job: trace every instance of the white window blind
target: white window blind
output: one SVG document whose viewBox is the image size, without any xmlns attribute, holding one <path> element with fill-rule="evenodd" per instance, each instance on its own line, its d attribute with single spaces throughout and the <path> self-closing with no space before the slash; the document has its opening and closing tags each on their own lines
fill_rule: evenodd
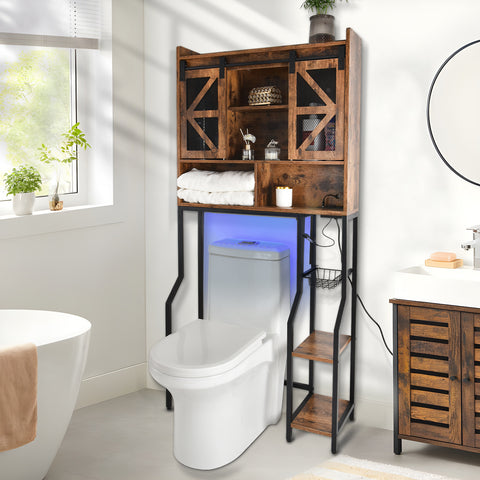
<svg viewBox="0 0 480 480">
<path fill-rule="evenodd" d="M 100 8 L 100 0 L 0 0 L 0 43 L 23 45 L 24 44 L 42 46 L 76 48 L 98 48 L 98 41 L 101 29 Z"/>
</svg>

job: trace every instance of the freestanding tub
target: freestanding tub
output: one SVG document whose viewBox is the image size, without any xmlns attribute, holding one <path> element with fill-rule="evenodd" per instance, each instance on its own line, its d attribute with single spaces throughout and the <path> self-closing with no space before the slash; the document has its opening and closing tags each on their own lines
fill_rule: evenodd
<svg viewBox="0 0 480 480">
<path fill-rule="evenodd" d="M 7 480 L 42 480 L 46 475 L 62 441 L 71 418 L 77 397 L 86 361 L 91 326 L 90 322 L 78 316 L 56 312 L 29 310 L 0 310 L 0 347 L 31 342 L 36 343 L 38 356 L 37 435 L 34 441 L 18 448 L 0 453 L 0 478 Z"/>
</svg>

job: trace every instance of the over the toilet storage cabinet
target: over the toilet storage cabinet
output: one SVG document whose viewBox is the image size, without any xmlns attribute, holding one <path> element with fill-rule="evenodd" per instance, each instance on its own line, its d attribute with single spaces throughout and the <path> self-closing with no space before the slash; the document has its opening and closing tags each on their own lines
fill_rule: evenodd
<svg viewBox="0 0 480 480">
<path fill-rule="evenodd" d="M 347 29 L 346 40 L 317 44 L 307 44 L 203 54 L 198 54 L 183 47 L 177 47 L 177 65 L 178 89 L 177 102 L 178 122 L 177 126 L 178 176 L 193 168 L 213 171 L 240 170 L 254 171 L 255 176 L 255 198 L 253 207 L 228 206 L 233 209 L 278 212 L 275 202 L 275 187 L 280 186 L 293 187 L 293 213 L 343 216 L 358 213 L 360 90 L 360 39 L 351 29 Z M 251 89 L 263 86 L 275 86 L 282 92 L 281 104 L 249 105 L 248 97 Z M 257 139 L 254 146 L 255 160 L 242 160 L 243 141 L 240 129 L 254 134 Z M 281 149 L 279 160 L 265 160 L 264 149 L 272 139 L 278 141 Z M 311 132 L 304 126 L 313 119 Z M 332 195 L 322 208 L 322 203 L 328 194 Z M 179 200 L 178 206 L 192 205 Z M 209 204 L 208 208 L 222 208 Z"/>
<path fill-rule="evenodd" d="M 352 315 L 351 336 L 339 334 L 347 294 L 348 274 L 352 281 L 352 298 L 355 298 L 357 226 L 359 206 L 359 152 L 361 40 L 351 29 L 347 29 L 346 40 L 315 44 L 307 44 L 203 54 L 199 54 L 183 47 L 177 47 L 177 171 L 180 175 L 194 168 L 211 171 L 241 170 L 255 172 L 254 206 L 218 205 L 190 203 L 178 199 L 179 257 L 178 277 L 166 303 L 166 334 L 171 332 L 172 302 L 183 279 L 183 211 L 198 212 L 199 302 L 199 317 L 203 319 L 203 232 L 204 212 L 232 213 L 292 217 L 297 221 L 297 253 L 296 292 L 289 318 L 287 373 L 287 440 L 292 440 L 292 427 L 332 436 L 332 452 L 336 451 L 337 435 L 347 418 L 354 418 L 355 302 L 351 302 Z M 342 232 L 342 295 L 333 333 L 315 330 L 315 286 L 310 287 L 310 335 L 302 344 L 314 344 L 313 349 L 303 353 L 293 346 L 293 324 L 303 290 L 304 276 L 304 246 L 305 220 L 310 218 L 310 237 L 316 239 L 316 215 L 341 218 Z M 314 394 L 313 366 L 317 361 L 331 363 L 333 367 L 333 385 L 331 398 Z M 351 347 L 350 400 L 341 400 L 338 395 L 338 370 L 339 356 L 346 346 Z M 281 91 L 282 100 L 280 104 L 249 105 L 248 97 L 251 89 L 272 85 Z M 293 356 L 308 359 L 309 380 L 307 384 L 293 381 Z M 275 189 L 279 185 L 293 188 L 293 207 L 288 209 L 275 207 Z M 240 129 L 256 135 L 254 160 L 242 160 L 243 141 Z M 264 149 L 272 139 L 278 141 L 281 149 L 279 160 L 265 160 Z M 308 395 L 294 413 L 292 402 L 292 387 L 308 390 Z M 310 271 L 316 268 L 315 247 L 310 246 Z M 347 251 L 353 251 L 351 269 L 347 268 Z M 349 222 L 353 223 L 353 233 L 346 229 Z M 171 405 L 171 397 L 167 396 L 167 406 Z"/>
<path fill-rule="evenodd" d="M 402 448 L 401 439 L 407 439 L 472 451 L 480 452 L 480 309 L 474 308 L 393 299 L 394 311 L 394 369 L 395 411 L 394 434 L 394 452 L 400 455 Z"/>
</svg>

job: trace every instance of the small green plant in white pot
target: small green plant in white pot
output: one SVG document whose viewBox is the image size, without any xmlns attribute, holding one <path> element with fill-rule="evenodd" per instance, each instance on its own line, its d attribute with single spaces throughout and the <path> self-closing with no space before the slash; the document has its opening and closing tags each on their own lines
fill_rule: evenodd
<svg viewBox="0 0 480 480">
<path fill-rule="evenodd" d="M 85 135 L 79 127 L 79 122 L 76 122 L 66 133 L 62 134 L 64 138 L 62 142 L 55 147 L 49 147 L 44 144 L 39 148 L 41 161 L 46 164 L 56 164 L 57 168 L 52 191 L 49 197 L 49 202 L 50 210 L 57 211 L 63 209 L 63 201 L 60 201 L 59 190 L 61 175 L 61 167 L 67 164 L 71 164 L 75 160 L 77 160 L 77 147 L 85 149 L 92 147 L 86 140 Z"/>
<path fill-rule="evenodd" d="M 335 6 L 336 0 L 305 0 L 301 6 L 315 14 L 310 17 L 310 26 L 309 43 L 316 43 L 333 41 L 335 40 L 334 27 L 334 17 L 328 14 L 328 10 L 332 10 Z"/>
<path fill-rule="evenodd" d="M 5 175 L 4 180 L 5 188 L 8 195 L 13 195 L 12 204 L 15 215 L 27 215 L 32 214 L 35 200 L 35 192 L 40 189 L 42 182 L 41 176 L 38 170 L 33 165 L 22 165 L 17 168 L 13 168 L 11 172 Z"/>
</svg>

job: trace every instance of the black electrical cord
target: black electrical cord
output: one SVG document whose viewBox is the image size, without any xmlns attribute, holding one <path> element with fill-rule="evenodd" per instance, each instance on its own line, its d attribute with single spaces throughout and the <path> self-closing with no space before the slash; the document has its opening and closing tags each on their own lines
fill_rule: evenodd
<svg viewBox="0 0 480 480">
<path fill-rule="evenodd" d="M 356 296 L 360 303 L 363 309 L 372 322 L 377 326 L 380 332 L 383 343 L 388 352 L 393 356 L 393 352 L 389 347 L 385 339 L 383 330 L 379 324 L 372 316 L 368 311 L 365 306 L 359 294 L 357 292 Z M 340 234 L 340 228 L 337 217 L 335 220 L 337 227 L 337 243 L 341 255 L 342 253 Z M 330 219 L 322 230 L 322 234 L 328 238 L 334 242 L 328 247 L 335 245 L 335 241 L 329 237 L 324 233 L 325 228 L 331 223 L 332 217 Z M 352 279 L 348 276 L 349 283 L 353 287 Z M 309 236 L 309 242 L 314 243 Z M 322 246 L 321 244 L 317 246 Z"/>
<path fill-rule="evenodd" d="M 327 247 L 331 247 L 335 245 L 335 240 L 329 236 L 325 233 L 325 230 L 331 222 L 332 218 L 332 216 L 322 229 L 321 233 L 323 236 L 330 240 L 331 243 L 327 245 L 322 245 L 313 241 L 313 239 L 307 234 L 305 232 L 302 236 L 312 244 L 318 247 L 326 248 Z"/>
</svg>

